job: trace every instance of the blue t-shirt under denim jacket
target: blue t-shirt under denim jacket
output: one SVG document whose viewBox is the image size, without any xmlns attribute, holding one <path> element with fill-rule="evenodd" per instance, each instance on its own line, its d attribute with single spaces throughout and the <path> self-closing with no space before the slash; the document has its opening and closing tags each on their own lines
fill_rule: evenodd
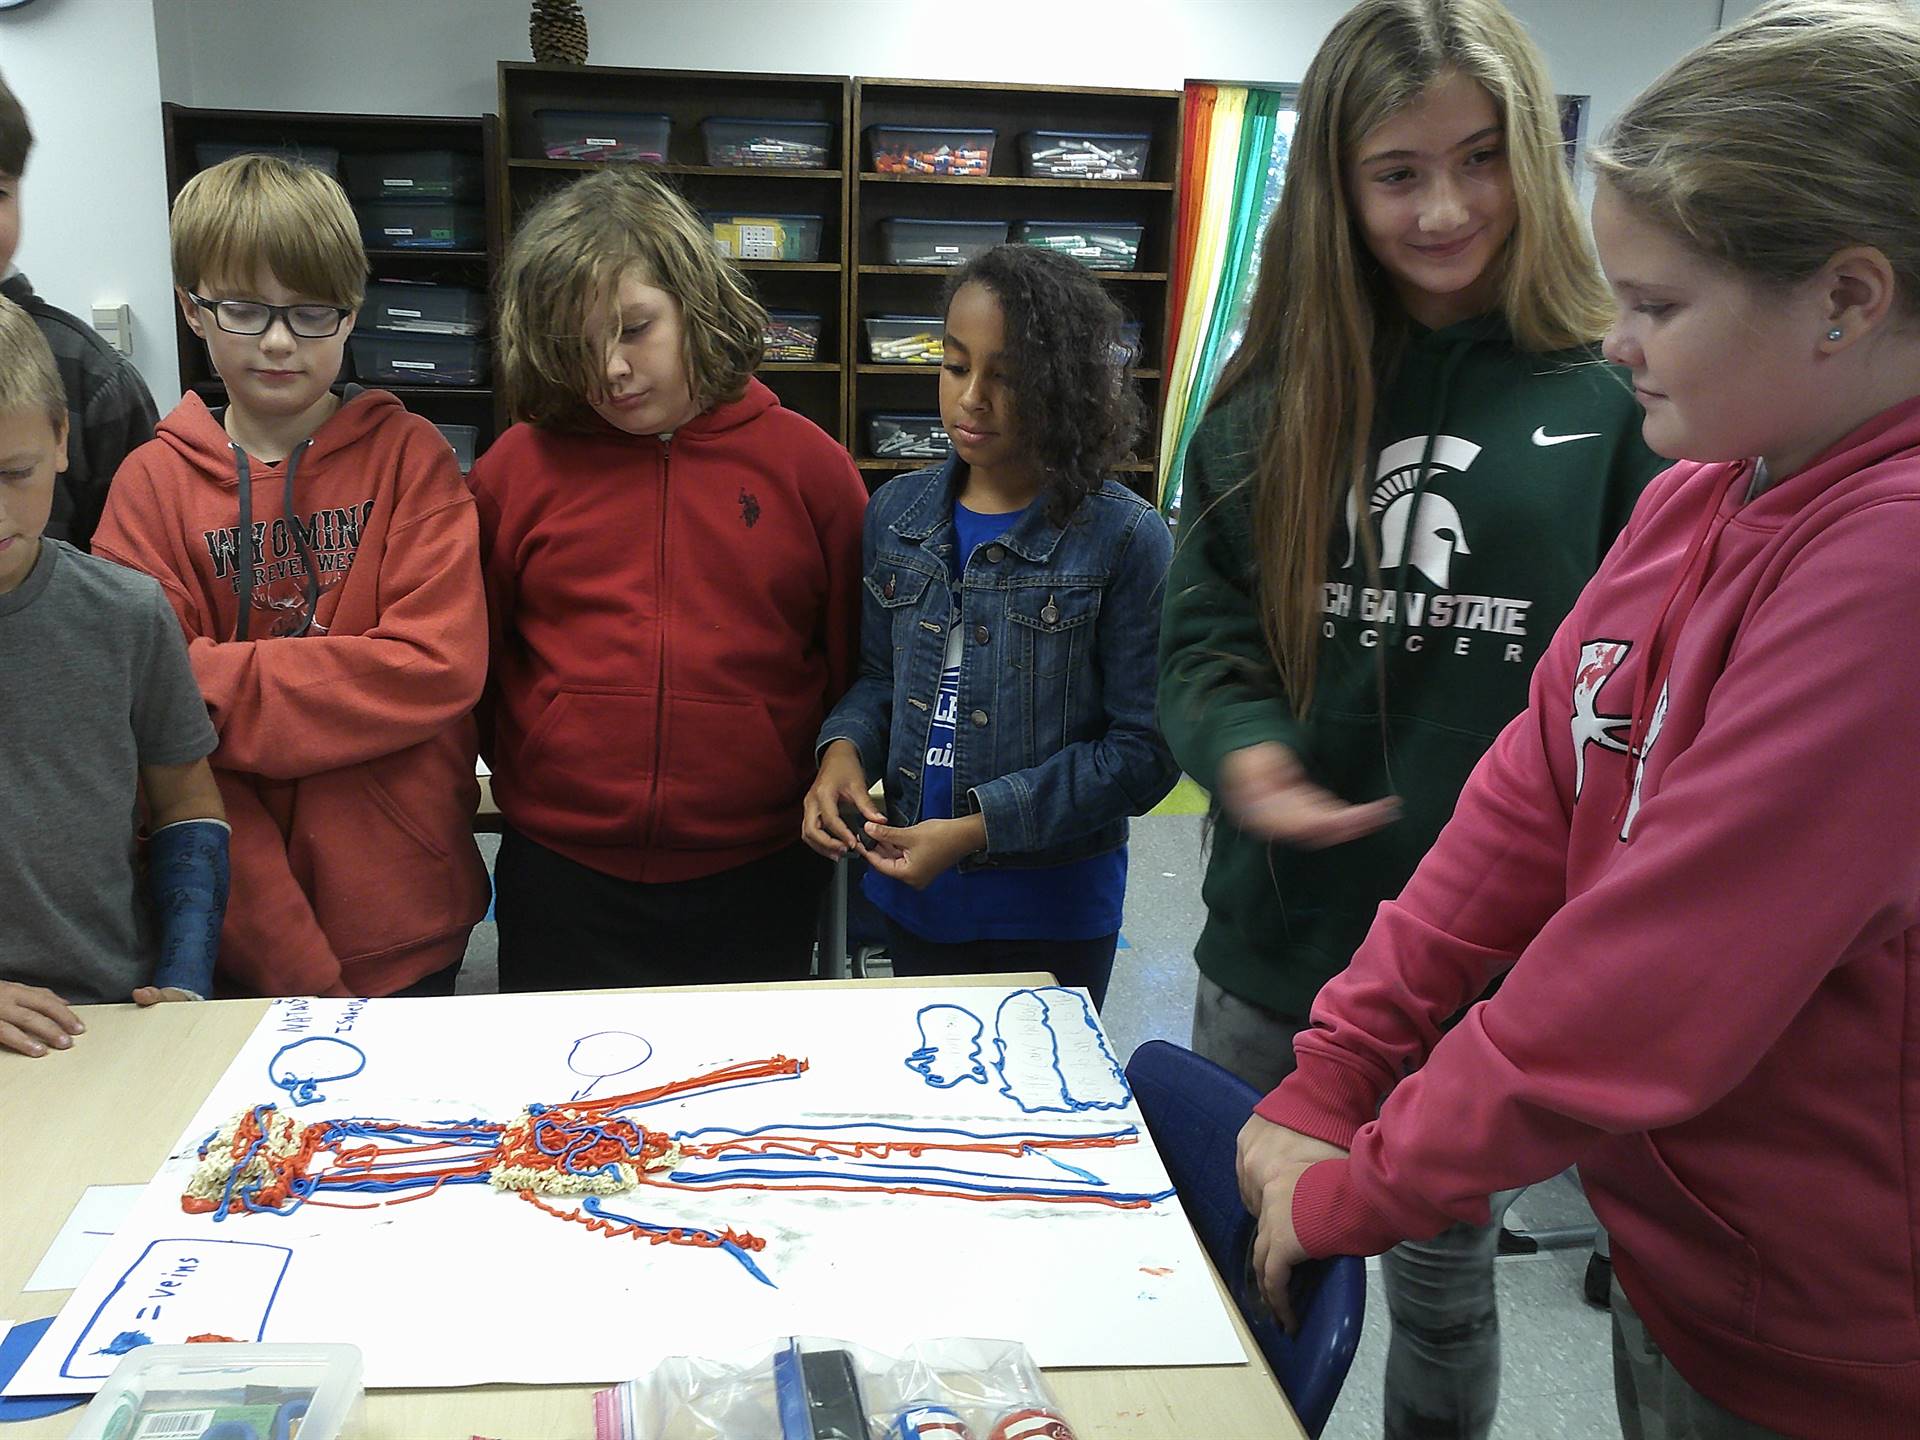
<svg viewBox="0 0 1920 1440">
<path fill-rule="evenodd" d="M 1120 929 L 1129 816 L 1146 812 L 1170 790 L 1179 772 L 1154 721 L 1159 616 L 1173 542 L 1157 511 L 1113 480 L 1082 502 L 1063 528 L 1050 522 L 1044 497 L 1017 515 L 977 515 L 956 504 L 964 466 L 952 455 L 940 468 L 901 475 L 880 489 L 869 504 L 864 525 L 861 661 L 857 680 L 823 725 L 818 747 L 842 738 L 856 745 L 868 775 L 883 774 L 890 824 L 983 812 L 988 846 L 920 892 L 874 873 L 867 877 L 868 898 L 904 928 L 935 942 L 1022 938 L 1091 939 Z M 935 731 L 948 687 L 944 734 Z"/>
</svg>

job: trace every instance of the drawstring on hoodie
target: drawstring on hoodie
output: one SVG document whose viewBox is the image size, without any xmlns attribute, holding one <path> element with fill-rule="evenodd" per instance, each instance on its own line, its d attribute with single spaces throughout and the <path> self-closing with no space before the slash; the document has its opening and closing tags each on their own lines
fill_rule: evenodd
<svg viewBox="0 0 1920 1440">
<path fill-rule="evenodd" d="M 1623 825 L 1631 803 L 1635 776 L 1659 696 L 1670 674 L 1678 637 L 1704 586 L 1726 499 L 1736 484 L 1752 473 L 1750 461 L 1742 461 L 1730 466 L 1689 545 L 1686 561 L 1668 591 L 1649 630 L 1641 638 L 1646 661 L 1636 684 L 1620 794 L 1612 820 L 1616 829 Z"/>
<path fill-rule="evenodd" d="M 249 632 L 255 569 L 251 516 L 250 458 L 239 444 L 230 440 L 229 447 L 234 456 L 239 495 L 239 542 L 242 570 L 242 584 L 234 639 L 247 640 Z M 308 634 L 315 621 L 320 588 L 313 553 L 296 515 L 294 490 L 299 457 L 313 442 L 310 437 L 294 447 L 287 457 L 283 494 L 283 515 L 292 533 L 295 547 L 302 560 L 304 570 L 305 614 L 300 626 L 287 639 Z"/>
</svg>

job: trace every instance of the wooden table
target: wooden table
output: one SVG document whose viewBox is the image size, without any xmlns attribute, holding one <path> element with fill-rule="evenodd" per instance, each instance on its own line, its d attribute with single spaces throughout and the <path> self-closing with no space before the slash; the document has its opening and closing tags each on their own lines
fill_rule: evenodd
<svg viewBox="0 0 1920 1440">
<path fill-rule="evenodd" d="M 148 1182 L 268 1006 L 264 1000 L 164 1005 L 142 1012 L 129 1005 L 82 1007 L 87 1030 L 70 1051 L 32 1059 L 0 1051 L 0 1316 L 14 1323 L 58 1312 L 68 1292 L 20 1291 L 86 1186 Z M 1251 1362 L 1238 1366 L 1049 1371 L 1048 1376 L 1080 1440 L 1304 1440 L 1304 1434 L 1236 1313 L 1234 1321 Z M 500 1386 L 455 1390 L 381 1390 L 368 1393 L 362 1440 L 465 1440 L 474 1434 L 509 1440 L 592 1440 L 591 1386 Z M 813 981 L 814 986 L 1047 983 L 1048 977 L 1022 975 L 933 980 Z M 38 1421 L 6 1425 L 0 1440 L 33 1440 L 68 1434 L 77 1410 Z"/>
</svg>

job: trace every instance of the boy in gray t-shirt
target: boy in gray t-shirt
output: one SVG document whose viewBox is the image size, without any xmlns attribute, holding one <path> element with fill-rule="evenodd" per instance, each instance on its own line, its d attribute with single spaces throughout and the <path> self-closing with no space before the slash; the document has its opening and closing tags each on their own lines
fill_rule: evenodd
<svg viewBox="0 0 1920 1440">
<path fill-rule="evenodd" d="M 0 1048 L 35 1056 L 66 1047 L 84 1028 L 70 1003 L 198 999 L 210 992 L 226 895 L 227 826 L 206 757 L 217 745 L 176 621 L 156 582 L 43 537 L 56 476 L 66 463 L 67 408 L 51 354 L 33 321 L 12 303 L 0 301 L 0 737 Z M 151 833 L 145 846 L 149 898 L 137 894 L 136 855 L 142 797 Z"/>
</svg>

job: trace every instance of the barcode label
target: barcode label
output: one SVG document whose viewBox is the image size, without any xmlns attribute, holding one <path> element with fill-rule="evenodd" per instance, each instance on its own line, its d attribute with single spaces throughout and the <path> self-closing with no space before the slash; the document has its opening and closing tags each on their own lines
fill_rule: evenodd
<svg viewBox="0 0 1920 1440">
<path fill-rule="evenodd" d="M 213 1423 L 216 1411 L 210 1409 L 190 1411 L 174 1411 L 151 1414 L 144 1417 L 139 1429 L 134 1433 L 133 1440 L 197 1440 Z"/>
</svg>

